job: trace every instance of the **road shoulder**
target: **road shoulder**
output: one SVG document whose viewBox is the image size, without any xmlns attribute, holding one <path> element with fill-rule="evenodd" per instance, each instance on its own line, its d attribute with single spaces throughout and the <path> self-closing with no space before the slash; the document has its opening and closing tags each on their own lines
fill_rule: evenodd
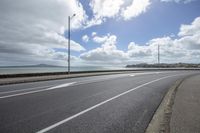
<svg viewBox="0 0 200 133">
<path fill-rule="evenodd" d="M 179 79 L 181 80 L 177 80 L 173 86 L 172 86 L 164 97 L 161 103 L 156 111 L 154 115 L 145 132 L 148 133 L 157 133 L 164 132 L 168 133 L 170 131 L 170 127 L 169 125 L 172 112 L 172 105 L 173 107 L 175 97 L 177 90 L 180 85 L 184 80 L 185 79 Z"/>
<path fill-rule="evenodd" d="M 172 115 L 170 123 L 170 132 L 173 133 L 199 133 L 200 131 L 200 75 L 196 75 L 186 79 L 180 86 L 178 89 L 174 103 L 172 111 Z"/>
<path fill-rule="evenodd" d="M 156 111 L 151 121 L 146 129 L 145 133 L 192 133 L 190 132 L 195 133 L 200 132 L 200 111 L 199 113 L 200 107 L 200 76 L 199 74 L 197 75 L 189 76 L 184 79 L 176 81 L 176 82 L 169 90 L 163 99 L 160 105 Z"/>
</svg>

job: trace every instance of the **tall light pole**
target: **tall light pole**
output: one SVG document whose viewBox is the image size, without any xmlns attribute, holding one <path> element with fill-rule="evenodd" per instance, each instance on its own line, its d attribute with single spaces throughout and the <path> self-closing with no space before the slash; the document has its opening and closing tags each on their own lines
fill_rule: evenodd
<svg viewBox="0 0 200 133">
<path fill-rule="evenodd" d="M 68 74 L 70 74 L 70 42 L 71 38 L 70 31 L 70 27 L 71 19 L 77 14 L 73 14 L 73 16 L 68 16 Z"/>
</svg>

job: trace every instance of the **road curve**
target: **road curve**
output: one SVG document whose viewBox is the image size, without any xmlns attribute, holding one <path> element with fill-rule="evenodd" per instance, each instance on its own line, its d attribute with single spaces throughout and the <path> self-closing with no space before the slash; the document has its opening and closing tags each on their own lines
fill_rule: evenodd
<svg viewBox="0 0 200 133">
<path fill-rule="evenodd" d="M 196 73 L 198 71 L 178 71 L 174 72 L 167 71 L 169 72 L 153 72 L 122 74 L 89 77 L 69 79 L 49 81 L 12 85 L 0 86 L 0 132 L 5 133 L 43 133 L 45 132 L 60 133 L 127 133 L 131 132 L 140 133 L 144 132 L 156 109 L 170 86 L 177 80 Z"/>
</svg>

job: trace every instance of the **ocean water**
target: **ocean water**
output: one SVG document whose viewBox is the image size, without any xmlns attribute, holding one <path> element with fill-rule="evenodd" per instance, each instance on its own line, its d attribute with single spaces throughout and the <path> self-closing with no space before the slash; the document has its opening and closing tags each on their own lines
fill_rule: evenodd
<svg viewBox="0 0 200 133">
<path fill-rule="evenodd" d="M 0 72 L 1 76 L 3 74 L 16 74 L 33 73 L 37 73 L 54 72 L 67 72 L 68 70 L 68 68 L 66 67 L 2 67 L 0 68 Z M 120 67 L 71 67 L 71 71 L 73 72 L 80 71 L 87 71 L 104 70 L 123 70 L 128 69 L 130 68 Z"/>
</svg>

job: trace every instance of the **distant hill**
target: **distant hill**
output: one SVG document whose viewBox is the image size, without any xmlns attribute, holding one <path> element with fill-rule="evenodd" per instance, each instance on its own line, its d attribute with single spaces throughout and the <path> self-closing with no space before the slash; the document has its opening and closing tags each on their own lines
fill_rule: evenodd
<svg viewBox="0 0 200 133">
<path fill-rule="evenodd" d="M 178 63 L 170 64 L 164 63 L 156 64 L 152 64 L 140 63 L 142 64 L 138 64 L 128 65 L 125 67 L 130 68 L 200 68 L 200 64 L 196 64 L 184 63 Z"/>
<path fill-rule="evenodd" d="M 19 67 L 17 68 L 22 67 L 65 67 L 63 66 L 50 65 L 46 64 L 37 64 L 35 65 L 31 65 L 17 66 L 0 66 L 0 68 L 16 68 Z"/>
</svg>

